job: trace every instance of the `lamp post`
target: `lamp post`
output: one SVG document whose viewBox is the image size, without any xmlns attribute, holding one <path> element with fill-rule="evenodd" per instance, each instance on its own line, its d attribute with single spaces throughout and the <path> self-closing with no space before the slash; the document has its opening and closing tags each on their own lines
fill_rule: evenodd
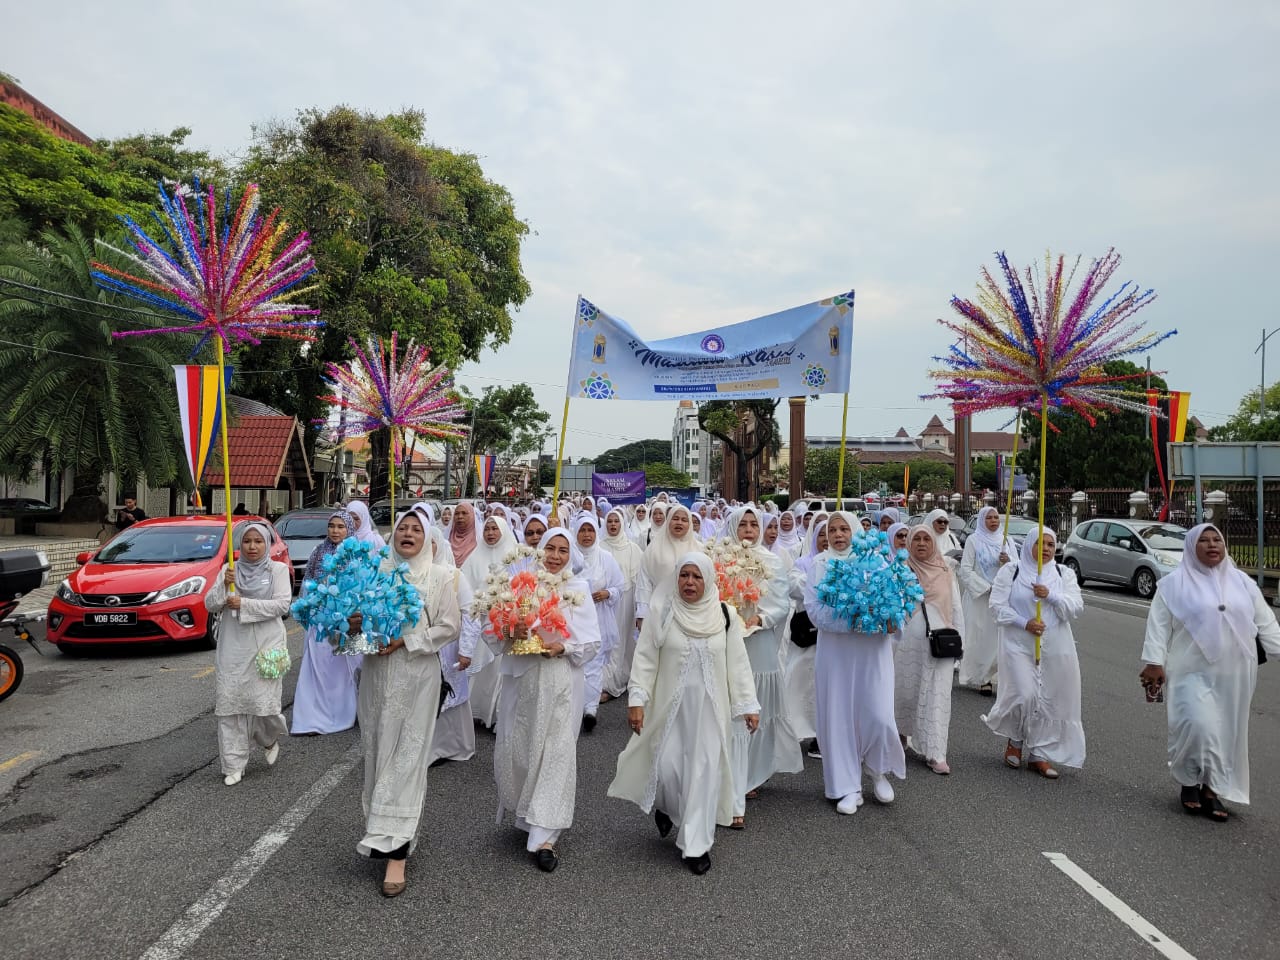
<svg viewBox="0 0 1280 960">
<path fill-rule="evenodd" d="M 1265 380 L 1265 349 L 1267 340 L 1272 336 L 1280 332 L 1280 327 L 1268 333 L 1263 327 L 1261 343 L 1255 350 L 1255 354 L 1261 354 L 1260 403 L 1259 423 L 1261 424 L 1265 419 L 1265 391 L 1266 387 Z"/>
</svg>

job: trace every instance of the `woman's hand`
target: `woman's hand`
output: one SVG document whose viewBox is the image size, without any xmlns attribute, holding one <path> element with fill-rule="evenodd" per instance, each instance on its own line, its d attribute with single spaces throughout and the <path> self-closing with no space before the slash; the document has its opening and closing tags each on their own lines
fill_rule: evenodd
<svg viewBox="0 0 1280 960">
<path fill-rule="evenodd" d="M 511 638 L 515 640 L 524 640 L 528 638 L 529 634 L 529 629 L 527 625 L 523 623 L 517 623 L 511 631 Z"/>
<path fill-rule="evenodd" d="M 224 571 L 223 582 L 225 587 L 231 589 L 235 587 L 235 575 L 233 570 L 228 567 Z"/>
<path fill-rule="evenodd" d="M 1040 620 L 1033 619 L 1027 621 L 1025 627 L 1026 631 L 1036 636 L 1042 636 L 1045 630 L 1045 624 Z"/>
<path fill-rule="evenodd" d="M 591 594 L 591 597 L 594 602 L 599 603 L 606 601 L 609 597 L 609 590 L 597 590 Z"/>
<path fill-rule="evenodd" d="M 242 599 L 241 597 L 235 594 L 231 594 L 227 597 L 226 604 L 227 608 L 234 611 L 238 611 L 241 609 Z"/>
<path fill-rule="evenodd" d="M 460 670 L 464 670 L 468 669 L 472 662 L 472 658 L 460 655 L 458 658 L 457 663 Z"/>
<path fill-rule="evenodd" d="M 751 629 L 754 627 L 762 626 L 762 621 L 758 614 L 754 614 L 746 620 L 744 625 L 746 629 Z"/>
<path fill-rule="evenodd" d="M 1147 664 L 1139 674 L 1140 680 L 1144 687 L 1150 685 L 1162 686 L 1166 680 L 1166 675 L 1163 666 L 1156 664 Z"/>
<path fill-rule="evenodd" d="M 565 647 L 563 643 L 559 641 L 552 641 L 548 643 L 544 641 L 544 649 L 542 655 L 548 658 L 563 655 L 565 651 Z"/>
<path fill-rule="evenodd" d="M 640 734 L 643 728 L 645 711 L 643 706 L 628 707 L 628 722 L 634 734 Z"/>
<path fill-rule="evenodd" d="M 645 619 L 641 618 L 636 618 L 635 623 L 636 630 L 639 631 L 642 629 L 642 625 Z"/>
<path fill-rule="evenodd" d="M 362 613 L 357 612 L 348 617 L 348 633 L 351 635 L 360 634 L 363 621 Z"/>
<path fill-rule="evenodd" d="M 405 646 L 405 641 L 401 638 L 397 638 L 393 640 L 385 647 L 378 652 L 377 656 L 386 656 L 399 649 Z"/>
<path fill-rule="evenodd" d="M 1049 590 L 1048 587 L 1042 584 L 1035 584 L 1033 587 L 1033 592 L 1036 598 L 1042 600 L 1048 598 L 1049 594 Z"/>
<path fill-rule="evenodd" d="M 1002 566 L 1009 562 L 1010 558 L 1007 553 L 1002 551 L 999 555 L 999 565 Z"/>
<path fill-rule="evenodd" d="M 746 714 L 743 718 L 749 733 L 754 734 L 759 728 L 759 713 L 753 713 L 751 714 Z"/>
</svg>

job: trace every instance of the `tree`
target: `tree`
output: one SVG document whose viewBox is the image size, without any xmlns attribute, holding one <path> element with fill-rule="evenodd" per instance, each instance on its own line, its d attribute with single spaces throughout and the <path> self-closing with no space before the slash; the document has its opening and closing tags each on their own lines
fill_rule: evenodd
<svg viewBox="0 0 1280 960">
<path fill-rule="evenodd" d="M 1233 442 L 1263 442 L 1280 440 L 1280 381 L 1268 387 L 1266 391 L 1266 408 L 1270 415 L 1263 421 L 1259 422 L 1259 412 L 1258 391 L 1252 391 L 1244 395 L 1238 405 L 1237 412 L 1225 424 L 1209 429 L 1210 441 Z M 1187 436 L 1194 437 L 1194 432 L 1189 426 Z"/>
<path fill-rule="evenodd" d="M 37 467 L 56 475 L 69 468 L 74 471 L 74 489 L 63 513 L 68 519 L 101 520 L 103 508 L 99 501 L 102 476 L 109 469 L 129 485 L 144 475 L 151 484 L 167 484 L 176 479 L 181 442 L 169 366 L 184 359 L 191 345 L 166 336 L 111 338 L 112 329 L 134 322 L 108 308 L 117 304 L 111 295 L 97 288 L 91 276 L 92 244 L 74 225 L 63 234 L 45 230 L 38 243 L 12 242 L 0 249 L 0 278 L 48 291 L 36 295 L 0 282 L 0 318 L 8 343 L 0 345 L 0 458 L 15 475 L 27 478 Z"/>
<path fill-rule="evenodd" d="M 999 485 L 996 458 L 992 456 L 985 456 L 974 461 L 971 467 L 971 484 L 974 489 L 997 489 Z"/>
<path fill-rule="evenodd" d="M 666 462 L 644 463 L 643 470 L 646 476 L 646 486 L 651 487 L 686 488 L 690 486 L 692 482 L 688 474 L 678 470 Z"/>
<path fill-rule="evenodd" d="M 749 499 L 749 464 L 767 453 L 776 454 L 780 447 L 780 435 L 775 413 L 779 400 L 712 401 L 699 404 L 699 427 L 722 441 L 724 446 L 735 454 L 737 463 L 737 477 L 723 479 L 722 492 L 732 491 L 732 496 L 743 501 Z M 753 425 L 755 429 L 754 443 L 747 444 L 741 429 Z"/>
<path fill-rule="evenodd" d="M 640 469 L 645 463 L 670 462 L 672 442 L 668 440 L 650 439 L 630 443 L 606 451 L 595 457 L 594 464 L 596 472 L 613 473 Z"/>
<path fill-rule="evenodd" d="M 529 227 L 517 217 L 509 191 L 485 177 L 477 157 L 453 152 L 426 142 L 424 114 L 412 110 L 381 117 L 339 106 L 329 111 L 304 110 L 293 123 L 272 123 L 261 130 L 240 175 L 260 184 L 266 202 L 280 205 L 292 228 L 308 230 L 317 267 L 315 290 L 308 295 L 326 323 L 316 344 L 305 350 L 290 341 L 269 341 L 248 351 L 245 368 L 279 370 L 281 375 L 250 381 L 243 392 L 309 422 L 323 417 L 321 374 L 324 364 L 348 359 L 347 337 L 388 336 L 393 330 L 432 347 L 432 360 L 454 367 L 510 340 L 512 312 L 531 292 L 520 263 L 520 244 Z M 371 452 L 385 461 L 386 431 L 371 436 Z M 379 477 L 373 477 L 373 496 L 378 496 Z"/>
<path fill-rule="evenodd" d="M 1131 412 L 1101 414 L 1093 428 L 1077 414 L 1050 412 L 1049 417 L 1049 435 L 1047 457 L 1047 485 L 1052 488 L 1144 488 L 1148 473 L 1154 473 L 1153 445 L 1149 435 L 1149 419 L 1142 414 Z M 1040 450 L 1040 420 L 1037 414 L 1023 413 L 1021 426 L 1024 449 L 1019 453 L 1018 462 L 1027 474 L 1038 482 Z M 1113 376 L 1144 372 L 1141 367 L 1126 361 L 1110 361 L 1103 366 L 1107 374 Z M 1165 381 L 1153 375 L 1150 382 L 1153 388 L 1166 390 Z"/>
<path fill-rule="evenodd" d="M 471 445 L 476 454 L 494 454 L 496 458 L 493 483 L 505 487 L 504 478 L 517 459 L 537 452 L 550 427 L 550 416 L 540 408 L 529 384 L 519 383 L 509 387 L 487 386 L 478 398 L 462 387 L 462 393 L 475 415 Z"/>
</svg>

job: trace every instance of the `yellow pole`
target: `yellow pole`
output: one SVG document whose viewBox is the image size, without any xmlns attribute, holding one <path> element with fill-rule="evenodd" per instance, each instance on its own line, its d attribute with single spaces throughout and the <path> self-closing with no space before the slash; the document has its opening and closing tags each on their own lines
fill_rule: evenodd
<svg viewBox="0 0 1280 960">
<path fill-rule="evenodd" d="M 558 446 L 552 506 L 551 519 L 554 523 L 558 523 L 558 510 L 564 447 L 566 438 L 566 433 L 569 410 L 569 398 L 567 395 L 565 400 Z"/>
<path fill-rule="evenodd" d="M 1012 459 L 1010 465 L 1010 469 L 1003 537 L 1007 542 L 1009 523 L 1012 509 L 1014 490 L 1014 484 L 1013 479 L 1020 436 L 1021 418 L 1021 411 L 1019 407 L 1016 414 L 1015 423 L 1015 432 L 1012 450 Z"/>
<path fill-rule="evenodd" d="M 1044 498 L 1045 494 L 1047 451 L 1047 417 L 1048 397 L 1046 393 L 1041 396 L 1041 425 L 1039 479 L 1039 502 L 1038 506 L 1040 534 L 1037 536 L 1042 536 L 1044 526 L 1045 508 Z M 1043 568 L 1042 541 L 1036 548 L 1037 566 L 1037 583 Z M 1041 636 L 1037 634 L 1035 642 L 1035 662 L 1039 666 L 1041 654 Z M 1041 620 L 1041 601 L 1037 598 L 1036 607 L 1036 620 Z"/>
<path fill-rule="evenodd" d="M 226 522 L 227 557 L 228 568 L 234 572 L 233 531 L 229 450 L 227 422 L 229 417 L 229 410 L 227 400 L 225 369 L 224 342 L 221 334 L 215 334 L 214 343 L 217 358 L 219 399 L 221 415 L 220 424 L 221 451 L 224 479 L 224 506 Z M 235 592 L 233 587 L 228 592 Z"/>
<path fill-rule="evenodd" d="M 847 422 L 849 393 L 845 391 L 843 401 L 842 426 L 841 432 L 840 455 L 838 467 L 838 472 L 836 506 L 837 511 L 842 510 L 843 483 L 846 449 Z"/>
</svg>

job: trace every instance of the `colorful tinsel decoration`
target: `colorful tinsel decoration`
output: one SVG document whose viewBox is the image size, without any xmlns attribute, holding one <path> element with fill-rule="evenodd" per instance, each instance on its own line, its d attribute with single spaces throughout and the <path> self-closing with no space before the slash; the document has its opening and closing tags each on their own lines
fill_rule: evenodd
<svg viewBox="0 0 1280 960">
<path fill-rule="evenodd" d="M 951 400 L 960 416 L 997 408 L 1038 410 L 1046 399 L 1049 407 L 1077 412 L 1093 425 L 1099 412 L 1123 410 L 1149 414 L 1145 398 L 1127 397 L 1125 387 L 1146 374 L 1107 375 L 1104 363 L 1143 352 L 1177 332 L 1145 333 L 1135 314 L 1154 300 L 1156 293 L 1127 282 L 1099 303 L 1104 289 L 1121 260 L 1113 249 L 1091 263 L 1077 288 L 1072 287 L 1081 257 L 1067 270 L 1064 256 L 1045 258 L 1043 272 L 1027 267 L 1020 276 L 1003 252 L 995 254 L 1004 282 L 1003 286 L 983 267 L 976 303 L 955 296 L 950 303 L 961 320 L 938 320 L 959 338 L 947 356 L 938 358 L 945 366 L 929 373 L 942 384 L 936 392 L 924 398 Z"/>
<path fill-rule="evenodd" d="M 433 368 L 428 366 L 429 349 L 410 341 L 400 356 L 397 333 L 392 333 L 389 350 L 380 340 L 370 337 L 364 349 L 353 339 L 349 342 L 355 357 L 346 365 L 328 364 L 326 368 L 327 383 L 335 393 L 320 398 L 337 406 L 347 414 L 330 432 L 332 439 L 338 441 L 363 436 L 384 427 L 391 427 L 393 459 L 401 463 L 406 431 L 443 439 L 459 439 L 466 436 L 467 428 L 458 422 L 467 412 L 453 391 L 452 373 L 441 364 Z"/>
<path fill-rule="evenodd" d="M 378 638 L 377 643 L 384 646 L 389 640 L 400 636 L 405 626 L 418 623 L 423 608 L 418 589 L 407 580 L 408 565 L 402 562 L 392 565 L 384 564 L 391 556 L 389 547 L 378 548 L 349 536 L 321 562 L 322 578 L 304 581 L 299 597 L 290 608 L 293 618 L 306 628 L 316 628 L 316 640 L 329 640 L 335 644 L 335 653 L 347 653 L 348 618 L 358 612 L 363 616 L 362 630 L 366 636 Z"/>
<path fill-rule="evenodd" d="M 859 528 L 852 536 L 850 555 L 844 559 L 827 557 L 825 575 L 816 590 L 817 599 L 832 611 L 833 616 L 848 623 L 851 630 L 870 634 L 901 630 L 924 598 L 923 588 L 906 561 L 906 550 L 892 551 L 886 532 L 864 531 Z"/>
<path fill-rule="evenodd" d="M 220 214 L 216 189 L 196 182 L 188 193 L 179 188 L 171 194 L 160 186 L 160 212 L 151 212 L 164 235 L 164 242 L 155 240 L 134 220 L 124 216 L 134 253 L 97 241 L 138 267 L 136 274 L 96 260 L 92 274 L 98 285 L 189 320 L 182 326 L 113 331 L 114 337 L 169 333 L 200 333 L 202 337 L 197 350 L 212 337 L 219 337 L 225 349 L 233 340 L 257 344 L 265 335 L 312 340 L 311 330 L 323 322 L 298 318 L 318 314 L 318 310 L 285 300 L 285 294 L 302 292 L 298 285 L 317 269 L 308 253 L 309 241 L 305 231 L 286 243 L 288 224 L 279 219 L 279 208 L 263 217 L 258 185 L 249 184 L 233 212 L 230 192 L 225 195 Z"/>
</svg>

